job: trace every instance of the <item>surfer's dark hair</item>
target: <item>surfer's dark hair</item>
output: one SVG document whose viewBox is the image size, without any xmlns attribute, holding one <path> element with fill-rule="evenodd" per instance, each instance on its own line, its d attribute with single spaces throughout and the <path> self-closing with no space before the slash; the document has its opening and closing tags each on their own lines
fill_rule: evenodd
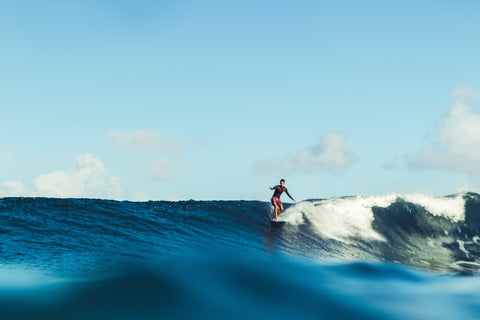
<svg viewBox="0 0 480 320">
<path fill-rule="evenodd" d="M 280 181 L 281 184 L 282 181 L 285 182 L 284 178 L 283 180 L 282 178 Z"/>
</svg>

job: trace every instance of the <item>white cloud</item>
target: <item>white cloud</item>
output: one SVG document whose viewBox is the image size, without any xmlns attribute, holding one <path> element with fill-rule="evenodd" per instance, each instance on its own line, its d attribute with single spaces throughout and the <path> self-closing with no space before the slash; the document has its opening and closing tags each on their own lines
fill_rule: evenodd
<svg viewBox="0 0 480 320">
<path fill-rule="evenodd" d="M 147 178 L 155 180 L 163 180 L 171 178 L 173 171 L 171 165 L 174 159 L 179 153 L 181 145 L 179 142 L 171 142 L 161 139 L 155 131 L 138 129 L 132 133 L 128 134 L 115 130 L 110 130 L 110 137 L 112 142 L 121 149 L 135 155 L 140 156 L 140 158 L 145 160 L 144 165 L 144 174 Z"/>
<path fill-rule="evenodd" d="M 119 199 L 121 195 L 121 188 L 117 178 L 106 174 L 104 166 L 99 159 L 89 154 L 80 155 L 76 160 L 75 167 L 71 170 L 67 172 L 63 171 L 58 171 L 51 173 L 42 175 L 33 182 L 33 188 L 29 189 L 24 186 L 22 182 L 16 181 L 8 181 L 0 184 L 0 195 L 5 196 L 29 196 L 38 197 L 75 198 L 87 197 L 88 198 L 100 198 Z"/>
<path fill-rule="evenodd" d="M 469 86 L 461 86 L 463 87 L 454 88 L 453 92 L 452 93 L 455 103 L 459 103 L 478 100 L 479 96 L 480 98 L 480 93 Z"/>
<path fill-rule="evenodd" d="M 123 150 L 135 154 L 139 154 L 151 152 L 159 149 L 163 151 L 174 152 L 178 152 L 180 147 L 178 143 L 167 142 L 167 141 L 161 139 L 156 132 L 151 130 L 147 130 L 137 129 L 133 133 L 129 134 L 116 130 L 110 130 L 110 138 L 113 143 L 118 147 Z"/>
<path fill-rule="evenodd" d="M 341 172 L 350 168 L 358 159 L 354 152 L 346 147 L 346 137 L 342 134 L 325 133 L 319 141 L 315 145 L 287 156 L 279 161 L 273 159 L 265 160 L 260 162 L 254 163 L 254 170 L 258 173 L 264 173 L 274 171 L 282 171 L 291 173 L 296 172 L 313 172 L 323 170 Z"/>
<path fill-rule="evenodd" d="M 410 163 L 411 167 L 425 167 L 457 172 L 473 174 L 480 173 L 480 115 L 475 113 L 467 104 L 479 98 L 480 94 L 467 86 L 468 87 L 457 88 L 453 91 L 454 103 L 450 109 L 448 114 L 444 121 L 443 125 L 438 132 L 436 142 L 430 147 L 424 147 L 416 158 Z"/>
<path fill-rule="evenodd" d="M 157 161 L 159 162 L 150 163 L 147 170 L 147 174 L 148 178 L 155 180 L 162 180 L 169 179 L 172 175 L 172 171 L 168 162 L 166 161 Z"/>
<path fill-rule="evenodd" d="M 0 196 L 4 197 L 9 196 L 13 196 L 24 197 L 33 196 L 32 191 L 24 187 L 23 183 L 19 181 L 11 180 L 1 183 L 0 184 Z"/>
</svg>

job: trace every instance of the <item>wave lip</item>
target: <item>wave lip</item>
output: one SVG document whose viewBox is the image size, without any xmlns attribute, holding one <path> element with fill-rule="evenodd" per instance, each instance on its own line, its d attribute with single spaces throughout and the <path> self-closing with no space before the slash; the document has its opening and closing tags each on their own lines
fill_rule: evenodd
<svg viewBox="0 0 480 320">
<path fill-rule="evenodd" d="M 320 237 L 350 243 L 350 238 L 362 238 L 368 240 L 373 240 L 384 241 L 381 235 L 371 228 L 371 224 L 374 219 L 372 209 L 375 206 L 386 206 L 395 201 L 396 195 L 388 195 L 379 197 L 361 197 L 363 196 L 334 198 L 326 200 L 312 201 L 301 202 L 285 211 L 285 216 L 284 220 L 294 225 L 304 224 L 306 220 L 312 225 L 313 229 Z"/>
<path fill-rule="evenodd" d="M 352 238 L 362 238 L 366 240 L 380 240 L 385 241 L 381 234 L 372 228 L 372 223 L 375 218 L 373 212 L 375 208 L 386 208 L 396 202 L 401 202 L 410 203 L 415 206 L 422 207 L 430 214 L 437 216 L 445 217 L 456 222 L 465 220 L 465 201 L 463 193 L 452 196 L 442 197 L 435 197 L 418 194 L 404 195 L 390 194 L 381 196 L 360 196 L 333 198 L 326 200 L 314 200 L 302 202 L 286 210 L 284 214 L 284 220 L 294 225 L 304 224 L 306 219 L 315 227 L 315 231 L 318 232 L 319 236 L 347 242 Z"/>
</svg>

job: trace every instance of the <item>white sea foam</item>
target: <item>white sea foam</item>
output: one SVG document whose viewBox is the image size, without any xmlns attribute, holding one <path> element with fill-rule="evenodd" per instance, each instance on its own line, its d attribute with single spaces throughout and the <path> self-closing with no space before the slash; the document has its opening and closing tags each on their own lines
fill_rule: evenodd
<svg viewBox="0 0 480 320">
<path fill-rule="evenodd" d="M 362 238 L 369 240 L 375 240 L 384 241 L 383 237 L 372 228 L 371 223 L 374 218 L 372 210 L 372 206 L 378 206 L 385 207 L 392 203 L 396 198 L 395 194 L 377 197 L 364 197 L 360 196 L 343 198 L 334 198 L 322 201 L 302 202 L 292 207 L 285 211 L 283 219 L 291 224 L 299 224 L 303 223 L 303 214 L 310 221 L 318 234 L 322 237 L 348 242 L 351 237 Z"/>
<path fill-rule="evenodd" d="M 332 198 L 327 200 L 309 201 L 301 202 L 287 209 L 283 214 L 283 219 L 292 225 L 299 225 L 304 223 L 304 217 L 309 220 L 317 233 L 323 238 L 328 238 L 349 243 L 352 238 L 371 240 L 386 241 L 383 237 L 372 228 L 372 223 L 374 219 L 372 208 L 377 207 L 386 208 L 398 199 L 413 203 L 421 206 L 434 215 L 446 217 L 454 221 L 458 221 L 464 219 L 465 215 L 465 204 L 462 193 L 452 197 L 447 197 L 437 198 L 420 194 L 403 195 L 395 194 L 389 194 L 378 196 L 358 196 L 352 197 Z"/>
<path fill-rule="evenodd" d="M 465 252 L 466 257 L 469 258 L 470 258 L 470 254 L 469 254 L 468 250 L 465 249 L 465 244 L 470 244 L 474 242 L 465 242 L 461 240 L 457 239 L 457 242 L 459 246 L 459 250 L 463 252 L 464 254 Z"/>
<path fill-rule="evenodd" d="M 433 215 L 445 217 L 457 222 L 465 219 L 465 201 L 462 192 L 456 195 L 451 197 L 436 197 L 418 194 L 407 195 L 400 197 L 406 201 L 417 204 L 422 206 Z"/>
</svg>

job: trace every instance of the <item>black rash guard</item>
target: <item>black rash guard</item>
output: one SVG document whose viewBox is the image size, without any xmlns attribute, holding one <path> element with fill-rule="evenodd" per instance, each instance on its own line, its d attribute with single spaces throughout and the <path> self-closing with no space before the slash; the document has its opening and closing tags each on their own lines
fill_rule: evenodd
<svg viewBox="0 0 480 320">
<path fill-rule="evenodd" d="M 280 199 L 281 194 L 284 192 L 289 196 L 291 200 L 295 200 L 293 198 L 288 192 L 286 187 L 282 187 L 279 185 L 277 185 L 272 188 L 276 191 L 274 191 L 273 197 Z"/>
</svg>

